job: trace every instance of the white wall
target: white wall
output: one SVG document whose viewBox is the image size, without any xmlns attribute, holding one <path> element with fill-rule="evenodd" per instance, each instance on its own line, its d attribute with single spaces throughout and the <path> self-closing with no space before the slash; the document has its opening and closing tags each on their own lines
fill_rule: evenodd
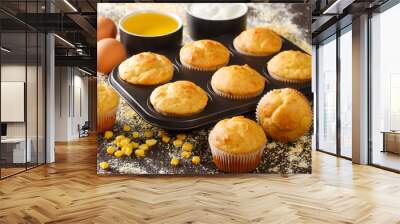
<svg viewBox="0 0 400 224">
<path fill-rule="evenodd" d="M 55 70 L 55 114 L 54 112 L 55 118 L 55 141 L 68 141 L 68 119 L 69 113 L 68 115 L 68 110 L 69 104 L 68 106 L 69 95 L 68 97 L 69 76 L 67 75 L 69 70 L 67 67 L 56 67 Z"/>
<path fill-rule="evenodd" d="M 12 64 L 1 65 L 1 81 L 11 81 L 26 82 L 25 78 L 26 72 L 25 63 L 24 65 Z M 7 137 L 25 137 L 25 122 L 8 122 L 7 125 Z M 34 69 L 37 69 L 32 66 L 28 66 L 27 68 L 28 74 Z M 35 94 L 27 94 L 28 97 L 36 96 L 36 91 L 35 89 Z M 33 101 L 28 99 L 27 98 L 28 102 Z M 27 120 L 31 120 L 29 116 Z M 35 71 L 36 74 L 36 70 Z"/>
<path fill-rule="evenodd" d="M 56 128 L 55 137 L 55 141 L 67 141 L 79 138 L 78 125 L 83 125 L 88 119 L 88 78 L 84 76 L 79 70 L 69 67 L 56 67 L 55 72 L 56 76 L 55 89 L 55 130 Z"/>
<path fill-rule="evenodd" d="M 26 68 L 25 64 L 3 64 L 1 67 L 1 81 L 10 81 L 12 82 L 17 81 L 26 83 L 26 107 L 22 106 L 22 113 L 26 111 L 27 119 L 23 122 L 7 122 L 7 138 L 25 138 L 25 134 L 29 140 L 29 148 L 31 149 L 32 161 L 35 162 L 37 157 L 40 163 L 44 163 L 44 153 L 45 148 L 44 135 L 45 134 L 44 127 L 44 83 L 42 70 L 41 66 L 34 66 L 28 65 Z M 1 108 L 1 110 L 5 110 L 8 108 Z"/>
</svg>

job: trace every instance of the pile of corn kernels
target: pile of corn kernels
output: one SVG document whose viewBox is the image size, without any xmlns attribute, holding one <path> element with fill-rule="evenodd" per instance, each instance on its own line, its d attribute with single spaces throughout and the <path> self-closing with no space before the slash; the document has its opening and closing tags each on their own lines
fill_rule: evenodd
<svg viewBox="0 0 400 224">
<path fill-rule="evenodd" d="M 148 130 L 141 133 L 135 131 L 131 131 L 130 126 L 124 124 L 122 130 L 123 134 L 116 136 L 115 137 L 113 131 L 106 131 L 104 134 L 104 139 L 110 144 L 106 149 L 107 154 L 114 156 L 117 158 L 127 157 L 136 158 L 142 158 L 146 156 L 146 152 L 151 149 L 158 144 L 159 140 L 167 144 L 173 144 L 175 148 L 180 148 L 181 152 L 181 158 L 192 163 L 196 165 L 200 164 L 201 160 L 199 156 L 192 154 L 193 146 L 191 143 L 185 141 L 187 137 L 185 134 L 177 134 L 171 143 L 171 137 L 164 131 L 159 131 L 155 137 L 153 131 Z M 170 162 L 170 166 L 178 166 L 181 162 L 179 158 L 175 156 L 173 156 Z M 99 163 L 100 168 L 106 170 L 110 168 L 110 167 L 107 161 L 102 161 L 104 162 Z"/>
</svg>

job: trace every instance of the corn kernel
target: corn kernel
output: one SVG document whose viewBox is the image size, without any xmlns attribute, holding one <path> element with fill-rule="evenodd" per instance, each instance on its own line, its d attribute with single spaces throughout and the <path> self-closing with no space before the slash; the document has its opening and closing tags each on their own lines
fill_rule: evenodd
<svg viewBox="0 0 400 224">
<path fill-rule="evenodd" d="M 131 130 L 130 126 L 125 124 L 123 127 L 123 131 L 128 132 Z"/>
<path fill-rule="evenodd" d="M 168 143 L 170 141 L 170 137 L 166 136 L 164 136 L 163 135 L 162 140 L 164 143 Z"/>
<path fill-rule="evenodd" d="M 129 144 L 125 145 L 120 149 L 125 152 L 125 150 L 131 148 L 129 149 L 133 149 L 134 148 L 130 145 L 132 144 Z"/>
<path fill-rule="evenodd" d="M 149 146 L 146 144 L 141 144 L 141 146 L 140 144 L 138 148 L 145 151 L 149 149 Z"/>
<path fill-rule="evenodd" d="M 123 136 L 125 135 L 121 135 L 117 136 L 113 142 L 115 144 L 118 146 L 120 146 L 120 142 L 127 137 Z"/>
<path fill-rule="evenodd" d="M 133 148 L 131 146 L 127 145 L 128 146 L 124 146 L 122 149 L 122 150 L 126 156 L 131 156 L 132 152 L 133 152 Z"/>
<path fill-rule="evenodd" d="M 187 159 L 188 158 L 191 156 L 191 152 L 187 151 L 183 151 L 181 154 L 182 157 Z"/>
<path fill-rule="evenodd" d="M 179 134 L 175 137 L 180 140 L 185 140 L 187 138 L 186 134 Z"/>
<path fill-rule="evenodd" d="M 178 158 L 174 157 L 170 160 L 172 161 L 169 163 L 173 166 L 175 166 L 179 165 L 179 161 L 180 162 Z"/>
<path fill-rule="evenodd" d="M 185 151 L 190 151 L 188 152 L 192 151 L 193 147 L 194 146 L 190 143 L 184 143 L 182 146 L 182 150 Z"/>
<path fill-rule="evenodd" d="M 115 139 L 116 141 L 120 141 L 125 138 L 127 138 L 123 135 L 118 135 Z"/>
<path fill-rule="evenodd" d="M 178 140 L 174 140 L 173 143 L 173 144 L 175 147 L 179 147 L 182 146 L 183 143 L 182 140 L 176 139 Z"/>
<path fill-rule="evenodd" d="M 153 132 L 151 131 L 145 131 L 144 133 L 144 137 L 149 138 L 153 137 Z"/>
<path fill-rule="evenodd" d="M 141 136 L 140 135 L 139 132 L 133 132 L 132 135 L 133 138 L 137 138 Z"/>
<path fill-rule="evenodd" d="M 133 141 L 127 145 L 131 146 L 134 150 L 135 149 L 138 148 L 139 144 L 140 143 L 134 142 Z"/>
<path fill-rule="evenodd" d="M 146 144 L 151 147 L 152 146 L 154 146 L 157 142 L 157 140 L 155 139 L 149 139 L 145 141 Z"/>
<path fill-rule="evenodd" d="M 146 152 L 142 149 L 139 149 L 135 150 L 135 155 L 138 157 L 144 157 L 145 153 Z"/>
<path fill-rule="evenodd" d="M 99 166 L 103 169 L 105 170 L 109 168 L 109 166 L 108 162 L 104 161 L 100 163 Z"/>
<path fill-rule="evenodd" d="M 115 148 L 113 146 L 109 146 L 106 150 L 108 154 L 113 155 L 115 151 Z"/>
<path fill-rule="evenodd" d="M 159 130 L 157 136 L 159 137 L 163 137 L 167 135 L 165 131 L 161 130 Z"/>
<path fill-rule="evenodd" d="M 111 131 L 105 131 L 104 136 L 105 140 L 106 138 L 107 140 L 112 138 L 113 136 L 113 132 Z"/>
<path fill-rule="evenodd" d="M 201 160 L 199 156 L 193 156 L 192 159 L 192 163 L 196 165 L 200 164 Z"/>
<path fill-rule="evenodd" d="M 116 156 L 118 158 L 122 157 L 124 154 L 125 153 L 121 150 L 116 151 L 114 152 L 114 156 Z"/>
<path fill-rule="evenodd" d="M 122 147 L 125 146 L 129 144 L 131 140 L 129 138 L 125 138 L 121 140 L 119 144 L 121 148 Z"/>
</svg>

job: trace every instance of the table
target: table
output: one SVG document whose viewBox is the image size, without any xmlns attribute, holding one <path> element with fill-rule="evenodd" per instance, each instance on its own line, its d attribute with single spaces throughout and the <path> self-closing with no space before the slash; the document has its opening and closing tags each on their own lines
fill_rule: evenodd
<svg viewBox="0 0 400 224">
<path fill-rule="evenodd" d="M 400 154 L 400 131 L 384 131 L 380 132 L 383 134 L 383 148 L 382 152 L 390 152 L 398 154 Z"/>
<path fill-rule="evenodd" d="M 32 142 L 30 138 L 24 139 L 26 138 L 4 138 L 6 139 L 1 139 L 1 151 L 2 149 L 1 155 L 3 160 L 5 157 L 5 163 L 20 163 L 31 162 L 31 148 Z M 26 149 L 26 155 L 25 152 L 25 146 L 26 142 L 28 143 Z"/>
</svg>

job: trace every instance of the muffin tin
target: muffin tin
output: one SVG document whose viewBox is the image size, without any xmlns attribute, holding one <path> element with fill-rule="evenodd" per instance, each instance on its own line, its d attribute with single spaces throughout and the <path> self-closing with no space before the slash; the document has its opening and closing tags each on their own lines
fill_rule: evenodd
<svg viewBox="0 0 400 224">
<path fill-rule="evenodd" d="M 168 130 L 188 130 L 193 129 L 213 123 L 225 118 L 254 111 L 261 97 L 269 91 L 273 89 L 289 87 L 297 89 L 312 100 L 311 82 L 303 83 L 289 83 L 276 80 L 269 75 L 265 65 L 273 56 L 264 57 L 258 56 L 248 56 L 241 54 L 235 50 L 232 43 L 235 35 L 224 35 L 213 39 L 221 43 L 227 47 L 231 54 L 230 60 L 228 65 L 240 65 L 247 64 L 256 70 L 266 78 L 266 86 L 263 92 L 260 96 L 248 99 L 238 100 L 232 100 L 217 95 L 212 89 L 210 84 L 211 78 L 215 71 L 194 71 L 183 67 L 179 60 L 179 48 L 168 49 L 152 52 L 164 55 L 169 58 L 174 65 L 175 70 L 173 78 L 170 82 L 181 80 L 188 80 L 195 83 L 206 91 L 209 97 L 208 103 L 206 107 L 201 113 L 187 117 L 172 117 L 163 115 L 155 111 L 149 100 L 151 92 L 160 85 L 150 86 L 141 86 L 131 84 L 119 78 L 118 69 L 118 65 L 109 76 L 110 84 L 142 118 L 153 125 Z M 283 43 L 281 51 L 290 50 L 297 50 L 302 51 L 301 49 L 286 39 L 282 38 Z"/>
</svg>

